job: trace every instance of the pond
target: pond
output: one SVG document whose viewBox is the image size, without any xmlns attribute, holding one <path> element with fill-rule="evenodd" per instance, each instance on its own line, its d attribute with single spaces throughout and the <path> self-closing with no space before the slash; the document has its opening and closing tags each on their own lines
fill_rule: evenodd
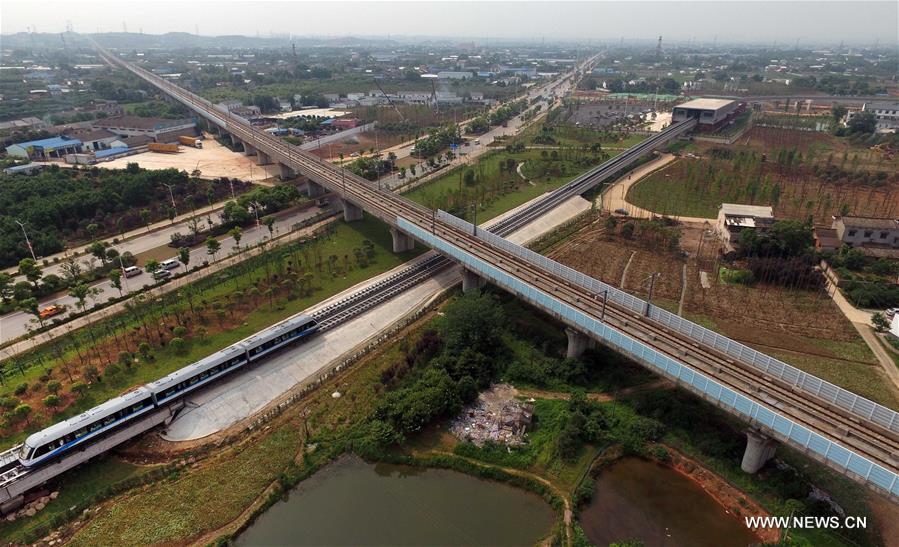
<svg viewBox="0 0 899 547">
<path fill-rule="evenodd" d="M 275 545 L 531 545 L 548 535 L 556 519 L 556 513 L 543 499 L 535 494 L 500 483 L 479 479 L 454 471 L 368 463 L 354 457 L 345 457 L 327 466 L 291 491 L 288 499 L 277 503 L 255 521 L 235 542 L 239 546 Z"/>
<path fill-rule="evenodd" d="M 760 539 L 745 527 L 742 519 L 730 514 L 698 485 L 671 468 L 638 458 L 625 458 L 610 465 L 598 476 L 593 501 L 579 514 L 579 520 L 588 538 L 596 545 L 607 545 L 612 542 L 630 539 L 641 540 L 645 545 L 739 547 L 761 543 Z"/>
</svg>

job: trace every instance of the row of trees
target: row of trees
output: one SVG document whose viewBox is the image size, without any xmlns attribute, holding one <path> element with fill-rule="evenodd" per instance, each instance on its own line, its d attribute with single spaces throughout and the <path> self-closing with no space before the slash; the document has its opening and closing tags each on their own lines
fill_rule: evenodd
<svg viewBox="0 0 899 547">
<path fill-rule="evenodd" d="M 85 170 L 50 168 L 35 176 L 0 175 L 0 247 L 0 266 L 7 267 L 16 264 L 19 259 L 31 256 L 18 221 L 25 224 L 35 255 L 49 255 L 63 250 L 67 241 L 98 238 L 131 230 L 211 204 L 229 195 L 231 188 L 243 192 L 250 184 L 235 180 L 205 181 L 199 178 L 199 171 L 192 175 L 175 169 L 144 170 L 130 163 L 126 170 L 108 170 L 95 167 Z"/>
</svg>

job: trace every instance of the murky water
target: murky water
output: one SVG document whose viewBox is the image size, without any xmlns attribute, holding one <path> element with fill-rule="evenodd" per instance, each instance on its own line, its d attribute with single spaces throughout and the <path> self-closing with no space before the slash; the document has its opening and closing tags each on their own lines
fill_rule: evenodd
<svg viewBox="0 0 899 547">
<path fill-rule="evenodd" d="M 239 546 L 274 545 L 492 545 L 531 545 L 548 535 L 556 518 L 555 511 L 537 495 L 503 484 L 482 480 L 454 471 L 366 463 L 356 458 L 343 458 L 320 471 L 293 490 L 288 500 L 276 503 L 235 541 Z"/>
<path fill-rule="evenodd" d="M 597 479 L 596 491 L 591 505 L 581 512 L 579 519 L 587 536 L 594 544 L 604 546 L 615 541 L 629 539 L 640 539 L 646 546 L 725 547 L 742 547 L 759 543 L 759 539 L 744 526 L 743 520 L 730 514 L 700 487 L 674 470 L 649 461 L 633 458 L 626 458 L 604 469 Z"/>
</svg>

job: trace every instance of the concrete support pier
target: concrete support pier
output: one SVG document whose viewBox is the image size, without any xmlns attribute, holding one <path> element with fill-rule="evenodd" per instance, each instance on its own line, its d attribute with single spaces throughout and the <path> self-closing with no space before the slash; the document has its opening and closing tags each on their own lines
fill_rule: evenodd
<svg viewBox="0 0 899 547">
<path fill-rule="evenodd" d="M 567 358 L 576 359 L 582 355 L 586 349 L 595 347 L 595 340 L 580 332 L 570 328 L 565 329 L 568 341 L 566 356 Z"/>
<path fill-rule="evenodd" d="M 295 174 L 292 169 L 288 166 L 282 163 L 278 163 L 279 168 L 280 172 L 280 176 L 281 180 L 288 180 L 294 178 Z"/>
<path fill-rule="evenodd" d="M 257 150 L 256 161 L 257 165 L 263 165 L 270 164 L 271 162 L 269 155 L 265 153 L 260 150 Z"/>
<path fill-rule="evenodd" d="M 747 439 L 747 444 L 741 464 L 741 469 L 747 473 L 752 474 L 756 473 L 768 460 L 774 456 L 778 442 L 755 429 L 749 429 L 746 431 Z"/>
<path fill-rule="evenodd" d="M 359 207 L 345 200 L 342 200 L 343 212 L 344 220 L 347 222 L 357 221 L 363 219 L 363 210 Z"/>
<path fill-rule="evenodd" d="M 326 189 L 322 186 L 316 183 L 311 180 L 307 181 L 307 193 L 309 198 L 315 198 L 320 196 L 326 193 Z"/>
<path fill-rule="evenodd" d="M 477 273 L 463 268 L 462 276 L 463 284 L 462 282 L 463 292 L 467 293 L 472 290 L 479 290 L 486 286 L 486 280 L 478 275 Z"/>
<path fill-rule="evenodd" d="M 391 227 L 390 231 L 392 238 L 393 252 L 398 253 L 410 251 L 414 248 L 414 239 L 410 236 L 398 230 L 397 228 Z"/>
<path fill-rule="evenodd" d="M 252 146 L 245 142 L 243 142 L 244 154 L 244 155 L 248 156 L 252 156 L 257 154 L 257 153 L 256 149 Z"/>
</svg>

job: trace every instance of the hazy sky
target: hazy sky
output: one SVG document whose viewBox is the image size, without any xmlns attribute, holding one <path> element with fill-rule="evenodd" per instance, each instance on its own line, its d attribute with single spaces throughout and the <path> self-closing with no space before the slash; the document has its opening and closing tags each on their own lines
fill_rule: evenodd
<svg viewBox="0 0 899 547">
<path fill-rule="evenodd" d="M 655 39 L 659 34 L 671 41 L 697 40 L 707 41 L 767 43 L 823 43 L 864 43 L 899 44 L 899 2 L 835 1 L 797 2 L 788 1 L 742 2 L 723 0 L 692 2 L 669 1 L 587 2 L 474 2 L 457 0 L 450 2 L 334 2 L 191 0 L 172 2 L 161 0 L 128 0 L 106 1 L 84 0 L 4 0 L 0 5 L 0 33 L 12 33 L 34 29 L 38 32 L 62 32 L 69 21 L 76 32 L 122 31 L 124 24 L 129 32 L 161 33 L 175 31 L 206 35 L 287 33 L 303 36 L 371 36 L 402 35 L 485 38 L 568 38 L 582 40 Z"/>
</svg>

